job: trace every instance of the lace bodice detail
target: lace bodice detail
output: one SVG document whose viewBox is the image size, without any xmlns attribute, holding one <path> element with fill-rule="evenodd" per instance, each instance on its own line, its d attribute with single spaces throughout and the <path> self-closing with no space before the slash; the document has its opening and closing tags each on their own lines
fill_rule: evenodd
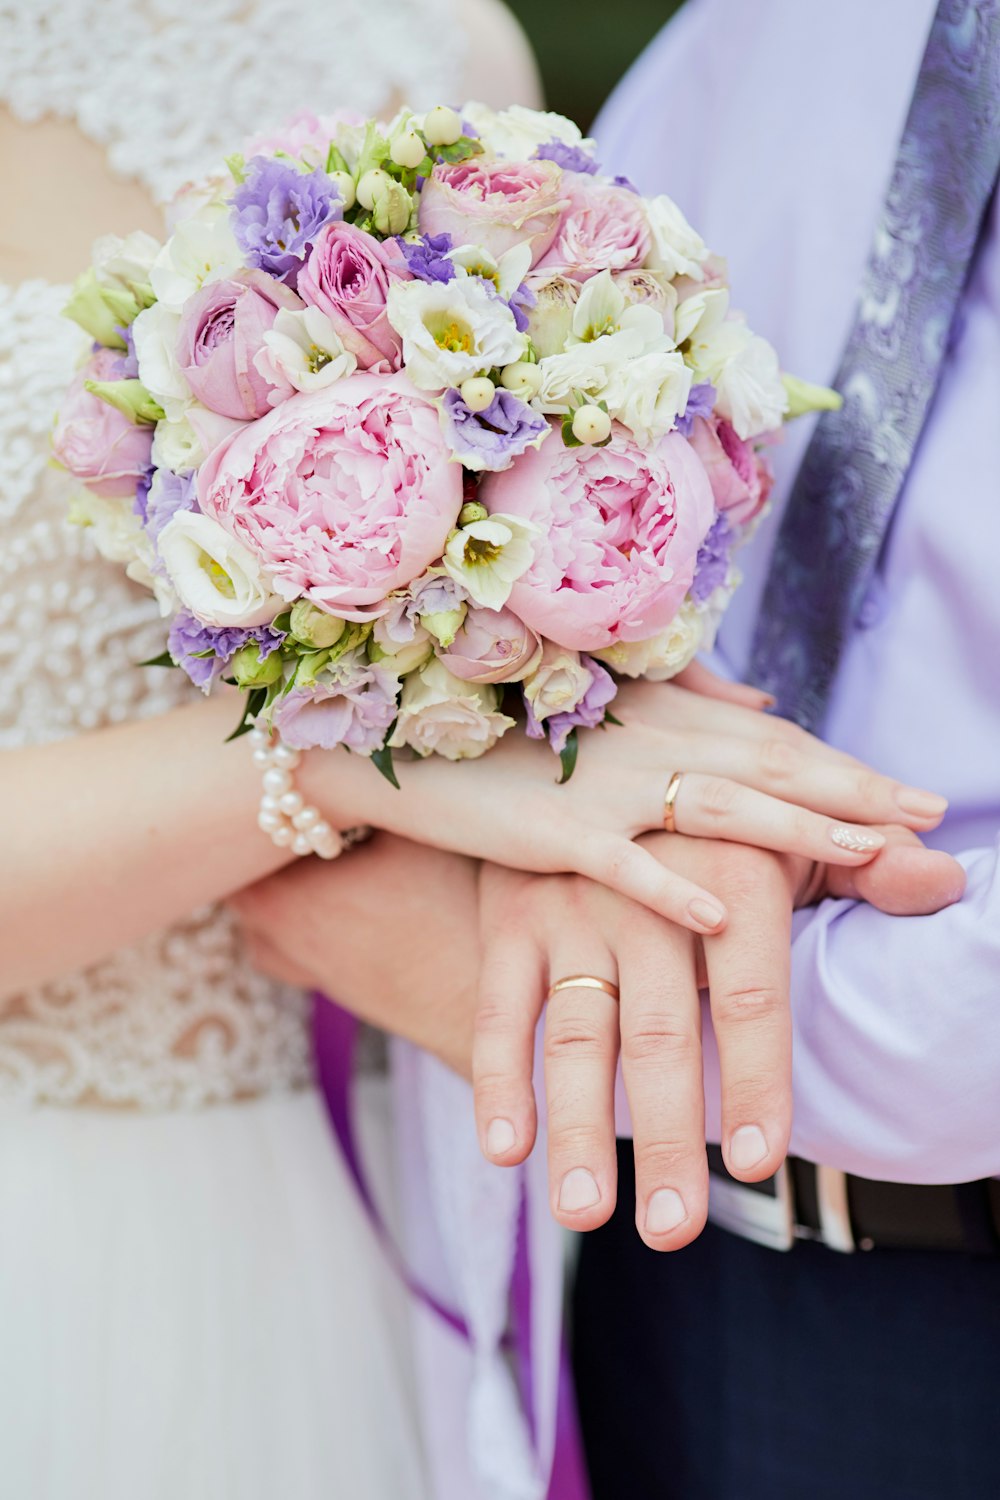
<svg viewBox="0 0 1000 1500">
<path fill-rule="evenodd" d="M 456 94 L 458 38 L 449 0 L 198 0 L 0 0 L 0 98 L 28 121 L 50 112 L 76 120 L 83 132 L 105 146 L 114 169 L 140 178 L 160 198 L 249 135 L 303 107 L 376 109 L 395 93 L 428 103 Z M 181 673 L 135 666 L 164 649 L 165 628 L 152 597 L 98 555 L 85 531 L 67 524 L 68 480 L 48 464 L 52 417 L 86 345 L 86 336 L 59 315 L 69 289 L 35 281 L 0 289 L 0 752 L 171 709 L 196 692 Z M 77 975 L 0 1003 L 0 1101 L 101 1102 L 158 1108 L 194 1106 L 304 1084 L 311 1076 L 307 997 L 256 975 L 243 955 L 233 922 L 220 910 L 207 910 Z"/>
</svg>

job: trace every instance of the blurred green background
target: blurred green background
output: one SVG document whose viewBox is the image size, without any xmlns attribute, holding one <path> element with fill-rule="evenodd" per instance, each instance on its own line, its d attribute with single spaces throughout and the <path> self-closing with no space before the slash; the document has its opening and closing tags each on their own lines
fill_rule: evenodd
<svg viewBox="0 0 1000 1500">
<path fill-rule="evenodd" d="M 679 6 L 681 0 L 507 0 L 530 38 L 540 61 L 548 106 L 575 119 L 582 126 L 588 126 L 606 97 L 628 66 Z"/>
</svg>

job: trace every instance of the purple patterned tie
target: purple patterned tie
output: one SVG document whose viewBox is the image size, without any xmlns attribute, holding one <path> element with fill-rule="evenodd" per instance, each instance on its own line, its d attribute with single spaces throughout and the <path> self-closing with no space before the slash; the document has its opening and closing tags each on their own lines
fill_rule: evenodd
<svg viewBox="0 0 1000 1500">
<path fill-rule="evenodd" d="M 842 410 L 821 416 L 797 475 L 777 539 L 753 642 L 750 678 L 776 695 L 779 712 L 814 730 L 821 723 L 844 640 L 870 580 L 939 379 L 953 321 L 1000 168 L 1000 0 L 939 0 L 861 289 L 859 308 L 835 383 L 845 400 Z"/>
</svg>

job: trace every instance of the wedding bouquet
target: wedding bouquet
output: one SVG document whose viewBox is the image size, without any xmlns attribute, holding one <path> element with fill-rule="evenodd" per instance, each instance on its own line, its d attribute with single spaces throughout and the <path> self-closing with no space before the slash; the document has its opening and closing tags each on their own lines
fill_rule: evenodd
<svg viewBox="0 0 1000 1500">
<path fill-rule="evenodd" d="M 669 679 L 710 643 L 738 579 L 732 556 L 766 503 L 771 482 L 766 453 L 785 417 L 831 396 L 782 377 L 774 350 L 730 307 L 725 268 L 667 196 L 643 197 L 627 180 L 602 176 L 590 142 L 561 115 L 471 104 L 378 121 L 302 115 L 178 196 L 165 245 L 141 233 L 102 239 L 66 310 L 97 342 L 69 391 L 55 429 L 55 456 L 84 486 L 72 516 L 93 528 L 98 546 L 154 591 L 170 624 L 166 656 L 206 691 L 221 677 L 248 693 L 239 730 L 256 721 L 294 748 L 343 746 L 372 758 L 391 779 L 394 748 L 455 758 L 479 756 L 516 725 L 551 744 L 571 773 L 578 729 L 607 720 L 620 676 Z"/>
</svg>

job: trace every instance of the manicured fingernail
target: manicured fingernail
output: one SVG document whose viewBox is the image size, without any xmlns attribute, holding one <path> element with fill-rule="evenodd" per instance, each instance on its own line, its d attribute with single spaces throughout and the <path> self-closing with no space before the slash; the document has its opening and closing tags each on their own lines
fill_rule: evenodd
<svg viewBox="0 0 1000 1500">
<path fill-rule="evenodd" d="M 708 931 L 713 931 L 721 925 L 725 918 L 725 909 L 700 897 L 689 902 L 688 913 L 699 926 Z"/>
<path fill-rule="evenodd" d="M 578 1212 L 595 1206 L 600 1200 L 601 1195 L 596 1180 L 586 1168 L 576 1168 L 569 1171 L 564 1177 L 560 1186 L 558 1205 L 560 1210 L 566 1212 Z"/>
<path fill-rule="evenodd" d="M 646 1215 L 646 1231 L 652 1234 L 662 1234 L 677 1228 L 687 1217 L 687 1211 L 681 1195 L 673 1188 L 663 1188 L 654 1192 L 649 1199 Z"/>
<path fill-rule="evenodd" d="M 737 1128 L 733 1133 L 729 1147 L 729 1160 L 732 1166 L 740 1170 L 748 1170 L 759 1164 L 768 1155 L 768 1146 L 762 1130 L 756 1124 Z"/>
<path fill-rule="evenodd" d="M 903 786 L 896 793 L 897 804 L 904 814 L 922 818 L 941 817 L 948 808 L 948 800 L 942 796 L 914 788 Z"/>
<path fill-rule="evenodd" d="M 486 1145 L 488 1154 L 492 1156 L 501 1156 L 507 1154 L 516 1145 L 516 1132 L 511 1122 L 503 1118 L 496 1118 L 490 1122 L 487 1132 Z"/>
<path fill-rule="evenodd" d="M 885 836 L 875 831 L 847 825 L 835 825 L 830 831 L 831 841 L 838 847 L 852 852 L 867 853 L 883 848 L 887 842 Z"/>
</svg>

